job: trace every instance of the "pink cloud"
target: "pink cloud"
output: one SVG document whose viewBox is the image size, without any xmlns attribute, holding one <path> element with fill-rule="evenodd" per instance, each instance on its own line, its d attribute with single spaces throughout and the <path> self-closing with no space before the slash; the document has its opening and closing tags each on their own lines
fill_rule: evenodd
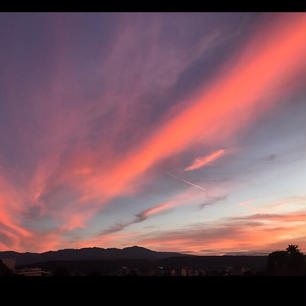
<svg viewBox="0 0 306 306">
<path fill-rule="evenodd" d="M 61 241 L 61 233 L 77 228 L 85 227 L 88 220 L 114 197 L 134 192 L 134 186 L 145 172 L 163 160 L 186 150 L 199 141 L 222 146 L 224 140 L 235 138 L 242 128 L 253 124 L 258 116 L 262 115 L 277 103 L 274 95 L 281 96 L 288 92 L 288 88 L 284 85 L 304 69 L 306 48 L 305 37 L 305 15 L 298 15 L 281 17 L 271 28 L 259 31 L 228 65 L 221 69 L 210 83 L 204 86 L 185 101 L 178 101 L 180 105 L 175 112 L 171 111 L 161 119 L 159 128 L 150 132 L 143 141 L 137 142 L 126 152 L 115 152 L 106 143 L 108 136 L 99 135 L 100 142 L 92 149 L 87 136 L 91 134 L 88 123 L 108 113 L 114 102 L 122 101 L 122 108 L 115 109 L 119 124 L 113 122 L 114 132 L 111 136 L 119 135 L 125 124 L 132 124 L 131 116 L 126 111 L 138 103 L 142 93 L 150 86 L 150 82 L 143 84 L 141 75 L 134 66 L 140 67 L 147 76 L 154 72 L 153 78 L 161 90 L 174 84 L 182 71 L 187 67 L 184 60 L 191 58 L 191 62 L 199 57 L 214 41 L 214 37 L 202 43 L 194 54 L 181 56 L 178 51 L 172 63 L 163 62 L 163 57 L 154 49 L 150 51 L 152 62 L 141 61 L 136 62 L 116 62 L 126 51 L 123 47 L 133 46 L 137 37 L 131 39 L 129 34 L 133 27 L 128 27 L 114 44 L 114 48 L 108 54 L 108 64 L 100 67 L 111 73 L 105 86 L 109 89 L 106 94 L 82 104 L 79 108 L 63 107 L 66 86 L 69 88 L 80 84 L 73 77 L 73 69 L 64 48 L 58 51 L 61 56 L 55 69 L 54 82 L 47 96 L 44 90 L 37 90 L 33 95 L 35 115 L 42 114 L 36 123 L 43 129 L 43 140 L 33 145 L 33 151 L 38 151 L 42 157 L 38 164 L 35 172 L 24 190 L 15 187 L 0 196 L 0 222 L 19 239 L 26 249 L 26 242 L 38 235 L 22 227 L 17 215 L 25 211 L 28 200 L 41 208 L 42 214 L 49 214 L 61 221 L 61 231 L 39 236 L 45 247 L 56 247 Z M 46 204 L 45 197 L 59 186 L 70 187 L 81 196 L 78 200 L 69 202 L 61 209 Z M 131 81 L 126 83 L 130 92 L 136 92 L 135 96 L 129 98 L 124 87 L 118 95 L 114 90 L 114 85 L 131 77 Z M 176 206 L 170 201 L 148 212 L 147 216 Z M 132 70 L 130 75 L 121 75 L 120 64 L 125 64 Z M 42 103 L 47 97 L 50 101 L 50 107 L 42 108 Z M 205 166 L 202 159 L 189 167 Z M 169 83 L 159 83 L 159 79 L 169 76 Z M 78 136 L 75 147 L 71 147 L 71 140 Z M 151 29 L 153 39 L 159 29 Z M 207 157 L 206 164 L 218 157 Z M 135 131 L 141 140 L 141 128 Z M 71 77 L 68 83 L 63 82 L 65 76 Z M 65 34 L 61 40 L 65 47 Z M 159 62 L 160 69 L 154 69 Z M 111 70 L 117 64 L 117 69 Z"/>
<path fill-rule="evenodd" d="M 294 212 L 294 213 L 279 215 L 263 215 L 247 216 L 244 218 L 233 218 L 225 220 L 212 224 L 195 225 L 187 229 L 183 229 L 175 231 L 163 231 L 152 233 L 138 237 L 138 243 L 143 246 L 158 250 L 171 250 L 182 251 L 187 250 L 196 254 L 205 254 L 206 250 L 215 250 L 216 254 L 224 252 L 255 251 L 274 251 L 275 245 L 285 245 L 289 243 L 298 242 L 302 249 L 306 251 L 306 243 L 300 238 L 305 236 L 305 212 Z M 272 220 L 272 225 L 261 221 Z"/>
<path fill-rule="evenodd" d="M 196 158 L 191 165 L 185 168 L 184 170 L 186 171 L 190 171 L 201 168 L 202 167 L 214 161 L 224 155 L 225 151 L 226 150 L 221 149 L 214 152 L 209 155 L 201 157 Z"/>
</svg>

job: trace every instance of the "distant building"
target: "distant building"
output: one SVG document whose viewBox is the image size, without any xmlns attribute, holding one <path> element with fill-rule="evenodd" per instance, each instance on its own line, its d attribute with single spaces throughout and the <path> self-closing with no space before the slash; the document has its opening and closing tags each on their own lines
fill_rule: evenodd
<svg viewBox="0 0 306 306">
<path fill-rule="evenodd" d="M 181 268 L 181 276 L 187 276 L 187 269 L 185 268 Z"/>
<path fill-rule="evenodd" d="M 130 269 L 126 266 L 122 266 L 121 268 L 120 275 L 126 276 L 127 275 L 130 273 Z"/>
<path fill-rule="evenodd" d="M 164 276 L 165 275 L 165 271 L 163 266 L 159 266 L 156 268 L 155 275 L 158 276 Z"/>
<path fill-rule="evenodd" d="M 193 276 L 193 270 L 190 268 L 188 268 L 187 271 L 187 276 Z"/>
<path fill-rule="evenodd" d="M 202 276 L 207 276 L 207 273 L 205 269 L 202 269 L 199 271 L 199 275 Z"/>
<path fill-rule="evenodd" d="M 50 276 L 51 274 L 51 272 L 42 270 L 41 268 L 23 268 L 17 272 L 18 275 L 23 276 Z"/>
<path fill-rule="evenodd" d="M 173 268 L 170 272 L 170 276 L 176 276 L 176 270 L 174 269 Z"/>
<path fill-rule="evenodd" d="M 200 271 L 196 269 L 193 271 L 193 275 L 195 276 L 199 276 L 200 275 Z"/>
</svg>

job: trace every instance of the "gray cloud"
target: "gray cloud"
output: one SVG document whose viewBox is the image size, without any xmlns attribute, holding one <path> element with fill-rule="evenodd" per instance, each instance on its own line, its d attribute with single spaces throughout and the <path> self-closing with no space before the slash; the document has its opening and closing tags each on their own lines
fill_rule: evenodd
<svg viewBox="0 0 306 306">
<path fill-rule="evenodd" d="M 207 200 L 203 203 L 199 205 L 199 208 L 202 209 L 206 207 L 217 203 L 227 199 L 228 196 L 226 195 L 224 196 L 219 196 L 213 197 Z"/>
</svg>

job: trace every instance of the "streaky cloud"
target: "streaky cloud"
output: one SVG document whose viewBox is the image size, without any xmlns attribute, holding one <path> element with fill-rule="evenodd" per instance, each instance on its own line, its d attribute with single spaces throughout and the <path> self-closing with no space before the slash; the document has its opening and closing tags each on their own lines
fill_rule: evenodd
<svg viewBox="0 0 306 306">
<path fill-rule="evenodd" d="M 223 195 L 225 196 L 221 196 L 213 197 L 207 200 L 203 203 L 199 205 L 199 208 L 202 209 L 206 207 L 222 201 L 227 199 L 227 195 Z"/>
<path fill-rule="evenodd" d="M 224 149 L 220 149 L 206 156 L 196 158 L 191 165 L 185 168 L 184 171 L 191 171 L 203 167 L 219 158 L 226 153 Z"/>
</svg>

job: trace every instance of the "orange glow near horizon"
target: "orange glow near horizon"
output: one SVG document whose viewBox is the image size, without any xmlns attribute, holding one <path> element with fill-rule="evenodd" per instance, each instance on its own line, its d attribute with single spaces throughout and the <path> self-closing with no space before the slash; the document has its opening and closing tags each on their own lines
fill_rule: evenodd
<svg viewBox="0 0 306 306">
<path fill-rule="evenodd" d="M 241 225 L 238 232 L 234 231 L 237 225 L 233 225 L 234 230 L 231 238 L 215 237 L 211 238 L 205 236 L 205 229 L 203 229 L 202 238 L 199 233 L 193 234 L 188 232 L 180 237 L 167 237 L 166 232 L 163 238 L 159 239 L 154 238 L 141 240 L 140 244 L 146 247 L 155 249 L 162 250 L 169 246 L 171 246 L 174 240 L 176 243 L 176 250 L 182 251 L 187 250 L 197 254 L 201 254 L 201 249 L 210 249 L 214 250 L 219 249 L 230 252 L 232 250 L 246 247 L 253 250 L 259 250 L 268 249 L 272 250 L 273 245 L 282 242 L 285 246 L 287 241 L 296 241 L 305 236 L 305 224 L 291 225 L 285 224 L 286 221 L 290 222 L 294 221 L 297 222 L 302 221 L 298 215 L 295 219 L 292 215 L 288 217 L 284 215 L 281 219 L 285 222 L 275 227 L 270 228 L 263 224 L 254 231 L 254 229 Z M 306 246 L 305 244 L 299 244 L 303 251 Z"/>
</svg>

